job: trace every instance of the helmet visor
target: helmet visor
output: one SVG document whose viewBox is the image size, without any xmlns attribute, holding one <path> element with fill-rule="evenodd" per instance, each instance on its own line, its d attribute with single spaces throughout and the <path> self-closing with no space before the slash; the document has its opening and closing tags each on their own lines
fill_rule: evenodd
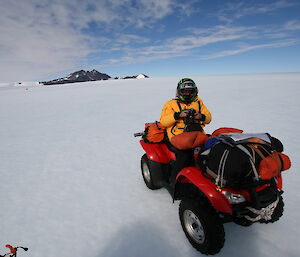
<svg viewBox="0 0 300 257">
<path fill-rule="evenodd" d="M 189 96 L 195 93 L 195 89 L 193 88 L 184 88 L 180 90 L 180 94 L 184 96 Z"/>
</svg>

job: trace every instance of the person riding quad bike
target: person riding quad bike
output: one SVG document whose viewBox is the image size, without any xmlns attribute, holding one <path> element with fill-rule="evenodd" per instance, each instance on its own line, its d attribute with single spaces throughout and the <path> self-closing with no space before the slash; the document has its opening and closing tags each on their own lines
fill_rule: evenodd
<svg viewBox="0 0 300 257">
<path fill-rule="evenodd" d="M 160 123 L 165 127 L 166 127 L 168 139 L 173 148 L 176 155 L 176 159 L 169 181 L 172 186 L 178 173 L 183 168 L 192 164 L 193 162 L 193 154 L 194 148 L 201 146 L 206 142 L 208 138 L 203 129 L 205 125 L 210 123 L 212 119 L 211 113 L 204 104 L 202 100 L 198 96 L 198 89 L 194 81 L 189 78 L 183 78 L 178 83 L 175 98 L 168 101 L 163 107 L 160 119 Z"/>
<path fill-rule="evenodd" d="M 278 221 L 283 214 L 284 208 L 281 172 L 290 168 L 291 164 L 289 157 L 283 154 L 280 149 L 284 149 L 280 142 L 278 146 L 275 139 L 267 133 L 249 134 L 235 128 L 219 128 L 213 132 L 211 137 L 194 157 L 196 165 L 184 167 L 175 178 L 174 186 L 170 186 L 168 182 L 177 153 L 170 146 L 168 142 L 148 142 L 144 137 L 140 143 L 145 152 L 141 159 L 141 172 L 146 186 L 153 191 L 165 187 L 169 192 L 173 200 L 180 200 L 179 209 L 179 216 L 182 228 L 188 240 L 194 248 L 204 254 L 217 254 L 223 246 L 225 241 L 225 233 L 223 224 L 231 221 L 242 226 L 249 226 L 254 223 L 272 223 Z M 134 135 L 141 136 L 141 132 Z"/>
<path fill-rule="evenodd" d="M 281 172 L 291 167 L 291 162 L 288 156 L 283 153 L 283 144 L 268 133 L 245 133 L 240 129 L 225 127 L 218 128 L 209 135 L 203 131 L 203 127 L 211 121 L 211 114 L 198 96 L 198 90 L 193 80 L 185 78 L 178 82 L 176 98 L 169 101 L 165 104 L 159 122 L 146 123 L 144 132 L 134 133 L 134 137 L 143 136 L 139 143 L 145 152 L 141 158 L 141 173 L 147 187 L 152 190 L 163 188 L 168 189 L 173 201 L 180 200 L 179 209 L 179 219 L 184 232 L 188 240 L 194 248 L 204 254 L 217 254 L 223 247 L 225 239 L 224 223 L 231 222 L 244 226 L 249 226 L 255 223 L 272 223 L 278 221 L 283 214 L 284 208 Z"/>
</svg>

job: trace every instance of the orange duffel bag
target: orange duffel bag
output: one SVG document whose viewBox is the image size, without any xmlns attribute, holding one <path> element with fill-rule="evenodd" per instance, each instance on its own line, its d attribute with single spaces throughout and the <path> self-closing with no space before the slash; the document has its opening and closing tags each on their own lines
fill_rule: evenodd
<svg viewBox="0 0 300 257">
<path fill-rule="evenodd" d="M 260 156 L 262 160 L 260 162 L 258 166 L 258 174 L 261 179 L 266 180 L 270 179 L 279 175 L 280 175 L 280 172 L 288 169 L 291 167 L 291 163 L 290 158 L 286 155 L 280 152 L 275 152 L 277 151 L 270 152 L 263 147 L 262 145 L 256 145 L 254 148 L 252 144 L 252 149 Z M 261 152 L 264 151 L 265 155 Z"/>
<path fill-rule="evenodd" d="M 192 149 L 194 148 L 203 146 L 205 144 L 209 137 L 204 133 L 200 131 L 193 131 L 189 132 L 184 132 L 171 138 L 171 144 L 177 148 L 178 149 L 183 150 Z"/>
<path fill-rule="evenodd" d="M 271 178 L 279 175 L 281 171 L 287 170 L 291 167 L 291 163 L 290 158 L 286 155 L 282 153 L 279 153 L 275 152 L 261 160 L 261 161 L 258 168 L 258 172 L 261 179 L 271 179 Z"/>
<path fill-rule="evenodd" d="M 161 123 L 156 121 L 156 122 L 149 123 L 145 123 L 145 128 L 143 138 L 145 142 L 152 143 L 160 143 L 164 141 L 166 137 L 166 129 Z"/>
</svg>

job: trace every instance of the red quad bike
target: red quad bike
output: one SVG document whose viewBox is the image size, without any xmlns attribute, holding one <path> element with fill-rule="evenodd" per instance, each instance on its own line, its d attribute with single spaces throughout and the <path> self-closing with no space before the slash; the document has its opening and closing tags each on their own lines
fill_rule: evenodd
<svg viewBox="0 0 300 257">
<path fill-rule="evenodd" d="M 166 188 L 169 192 L 174 200 L 181 200 L 179 208 L 179 216 L 181 224 L 186 236 L 193 247 L 197 250 L 204 254 L 215 254 L 219 252 L 223 246 L 225 241 L 224 223 L 233 221 L 237 224 L 244 226 L 249 226 L 255 222 L 266 223 L 272 223 L 278 220 L 282 216 L 284 204 L 282 197 L 282 179 L 281 175 L 268 180 L 258 182 L 250 188 L 239 189 L 222 186 L 209 174 L 203 165 L 197 165 L 200 156 L 204 157 L 209 150 L 201 149 L 195 149 L 194 155 L 196 165 L 183 168 L 177 176 L 175 186 L 171 188 L 168 183 L 171 172 L 172 166 L 176 158 L 176 150 L 168 142 L 162 143 L 148 143 L 141 139 L 140 143 L 145 152 L 141 159 L 141 169 L 143 178 L 146 185 L 149 189 L 154 190 L 162 188 Z M 144 133 L 135 133 L 135 136 L 140 136 Z"/>
</svg>

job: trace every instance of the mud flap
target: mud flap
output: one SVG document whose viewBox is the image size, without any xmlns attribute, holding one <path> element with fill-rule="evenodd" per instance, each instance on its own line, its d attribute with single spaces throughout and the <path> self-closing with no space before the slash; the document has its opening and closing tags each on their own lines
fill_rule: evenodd
<svg viewBox="0 0 300 257">
<path fill-rule="evenodd" d="M 168 180 L 168 178 L 170 174 L 170 164 L 160 163 L 153 161 L 149 160 L 149 166 L 151 170 L 152 178 L 154 184 L 156 185 L 165 186 Z"/>
</svg>

